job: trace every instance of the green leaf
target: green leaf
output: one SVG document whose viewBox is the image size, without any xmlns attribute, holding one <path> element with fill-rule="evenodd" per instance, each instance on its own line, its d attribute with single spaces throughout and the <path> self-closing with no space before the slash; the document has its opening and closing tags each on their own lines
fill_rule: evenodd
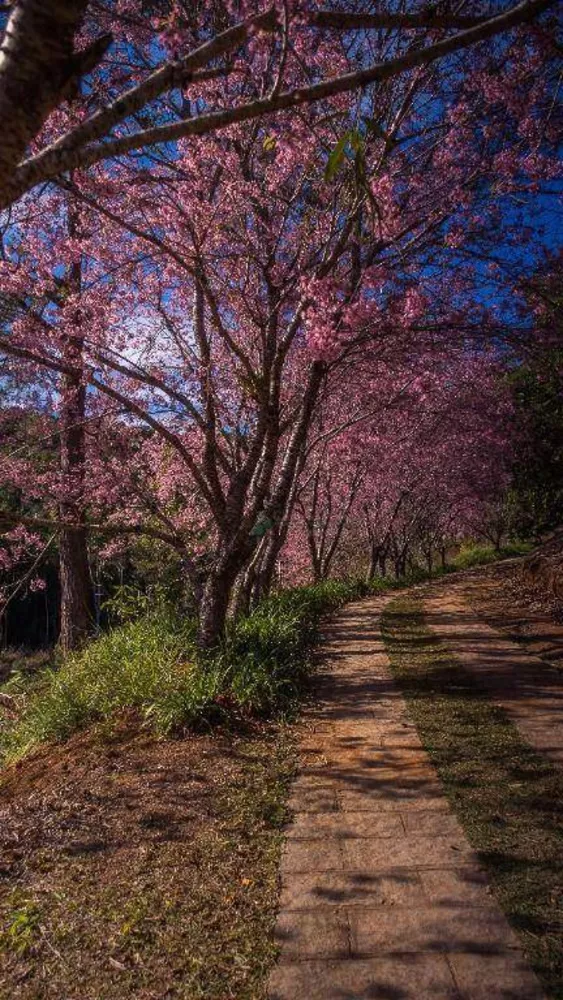
<svg viewBox="0 0 563 1000">
<path fill-rule="evenodd" d="M 250 537 L 256 537 L 260 538 L 264 536 L 268 530 L 272 528 L 274 523 L 270 518 L 263 514 L 260 514 L 250 532 Z"/>
<path fill-rule="evenodd" d="M 344 158 L 345 151 L 349 141 L 349 133 L 347 132 L 341 137 L 332 150 L 329 155 L 325 171 L 325 180 L 330 181 L 334 178 Z"/>
<path fill-rule="evenodd" d="M 325 170 L 325 181 L 330 181 L 334 178 L 347 154 L 349 149 L 356 154 L 360 153 L 363 148 L 363 138 L 358 130 L 354 129 L 344 133 L 330 152 Z"/>
</svg>

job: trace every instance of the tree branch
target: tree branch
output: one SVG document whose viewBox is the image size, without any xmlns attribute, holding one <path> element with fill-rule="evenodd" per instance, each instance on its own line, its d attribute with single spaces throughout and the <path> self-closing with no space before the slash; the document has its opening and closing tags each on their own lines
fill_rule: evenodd
<svg viewBox="0 0 563 1000">
<path fill-rule="evenodd" d="M 278 111 L 287 110 L 362 88 L 370 84 L 384 81 L 415 67 L 432 63 L 446 56 L 530 21 L 555 4 L 556 0 L 522 0 L 509 10 L 494 16 L 430 45 L 413 49 L 387 62 L 373 64 L 365 69 L 346 74 L 308 86 L 294 89 L 260 99 L 235 107 L 204 114 L 194 118 L 152 128 L 123 137 L 110 139 L 97 144 L 70 148 L 66 146 L 44 151 L 24 162 L 16 172 L 10 187 L 9 197 L 0 197 L 0 207 L 4 207 L 35 185 L 54 178 L 64 171 L 86 168 L 100 162 L 147 146 L 210 133 Z"/>
</svg>

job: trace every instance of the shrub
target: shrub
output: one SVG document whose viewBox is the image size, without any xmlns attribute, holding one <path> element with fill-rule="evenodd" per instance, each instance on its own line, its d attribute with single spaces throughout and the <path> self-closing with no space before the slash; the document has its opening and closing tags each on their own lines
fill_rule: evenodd
<svg viewBox="0 0 563 1000">
<path fill-rule="evenodd" d="M 504 558 L 515 557 L 526 554 L 532 547 L 530 543 L 517 541 L 513 541 L 497 550 L 492 545 L 480 544 L 463 545 L 458 554 L 452 561 L 452 568 L 457 569 L 464 569 L 479 565 L 488 564 Z"/>
<path fill-rule="evenodd" d="M 348 601 L 364 596 L 370 591 L 363 581 L 329 581 L 279 592 L 263 601 L 250 616 L 236 622 L 227 638 L 226 646 L 222 656 L 225 667 L 224 675 L 227 688 L 236 702 L 254 713 L 267 714 L 285 709 L 296 700 L 309 672 L 308 650 L 314 641 L 320 619 Z"/>
<path fill-rule="evenodd" d="M 232 624 L 222 649 L 202 666 L 195 663 L 195 621 L 181 619 L 162 605 L 109 631 L 79 652 L 67 657 L 58 670 L 45 671 L 39 688 L 32 691 L 16 725 L 3 737 L 5 755 L 10 759 L 19 758 L 44 741 L 64 739 L 76 730 L 130 708 L 138 711 L 145 722 L 159 732 L 168 733 L 179 728 L 243 714 L 266 715 L 286 712 L 295 702 L 309 673 L 308 651 L 314 639 L 320 618 L 346 602 L 369 592 L 366 585 L 357 581 L 328 581 L 317 585 L 284 591 L 265 600 L 249 617 Z"/>
</svg>

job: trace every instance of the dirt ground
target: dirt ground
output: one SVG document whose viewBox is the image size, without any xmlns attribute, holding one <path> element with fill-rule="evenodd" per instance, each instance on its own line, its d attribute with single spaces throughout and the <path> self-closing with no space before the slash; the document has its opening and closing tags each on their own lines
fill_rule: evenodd
<svg viewBox="0 0 563 1000">
<path fill-rule="evenodd" d="M 463 575 L 462 590 L 465 599 L 478 615 L 490 625 L 525 645 L 528 651 L 563 669 L 563 603 L 540 586 L 532 585 L 524 572 L 522 560 L 508 560 L 500 563 L 475 569 Z"/>
<path fill-rule="evenodd" d="M 117 732 L 100 730 L 76 736 L 63 747 L 55 747 L 4 771 L 0 779 L 0 997 L 4 1000 L 145 1000 L 176 998 L 261 998 L 265 974 L 275 954 L 271 933 L 277 901 L 277 876 L 285 798 L 292 770 L 291 743 L 282 728 L 263 727 L 244 734 L 193 735 L 179 740 L 160 740 L 140 730 L 136 719 L 124 719 Z"/>
</svg>

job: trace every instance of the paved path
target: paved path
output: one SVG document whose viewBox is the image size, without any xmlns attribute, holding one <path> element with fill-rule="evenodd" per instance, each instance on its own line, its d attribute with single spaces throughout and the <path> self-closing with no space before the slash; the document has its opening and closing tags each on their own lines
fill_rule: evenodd
<svg viewBox="0 0 563 1000">
<path fill-rule="evenodd" d="M 303 765 L 294 787 L 291 803 L 294 813 L 283 856 L 281 908 L 276 929 L 282 956 L 270 979 L 269 1000 L 497 1000 L 540 1000 L 544 994 L 523 960 L 518 941 L 488 892 L 485 877 L 449 806 L 435 772 L 422 748 L 403 700 L 391 681 L 377 626 L 384 598 L 349 606 L 328 629 L 324 647 L 333 667 L 321 676 L 321 699 L 308 717 L 302 741 Z"/>
<path fill-rule="evenodd" d="M 499 631 L 485 623 L 464 599 L 465 585 L 461 583 L 448 586 L 447 590 L 435 589 L 431 598 L 425 602 L 426 622 L 446 642 L 466 669 L 475 673 L 494 702 L 502 706 L 528 742 L 558 764 L 563 765 L 563 672 L 509 639 Z"/>
</svg>

